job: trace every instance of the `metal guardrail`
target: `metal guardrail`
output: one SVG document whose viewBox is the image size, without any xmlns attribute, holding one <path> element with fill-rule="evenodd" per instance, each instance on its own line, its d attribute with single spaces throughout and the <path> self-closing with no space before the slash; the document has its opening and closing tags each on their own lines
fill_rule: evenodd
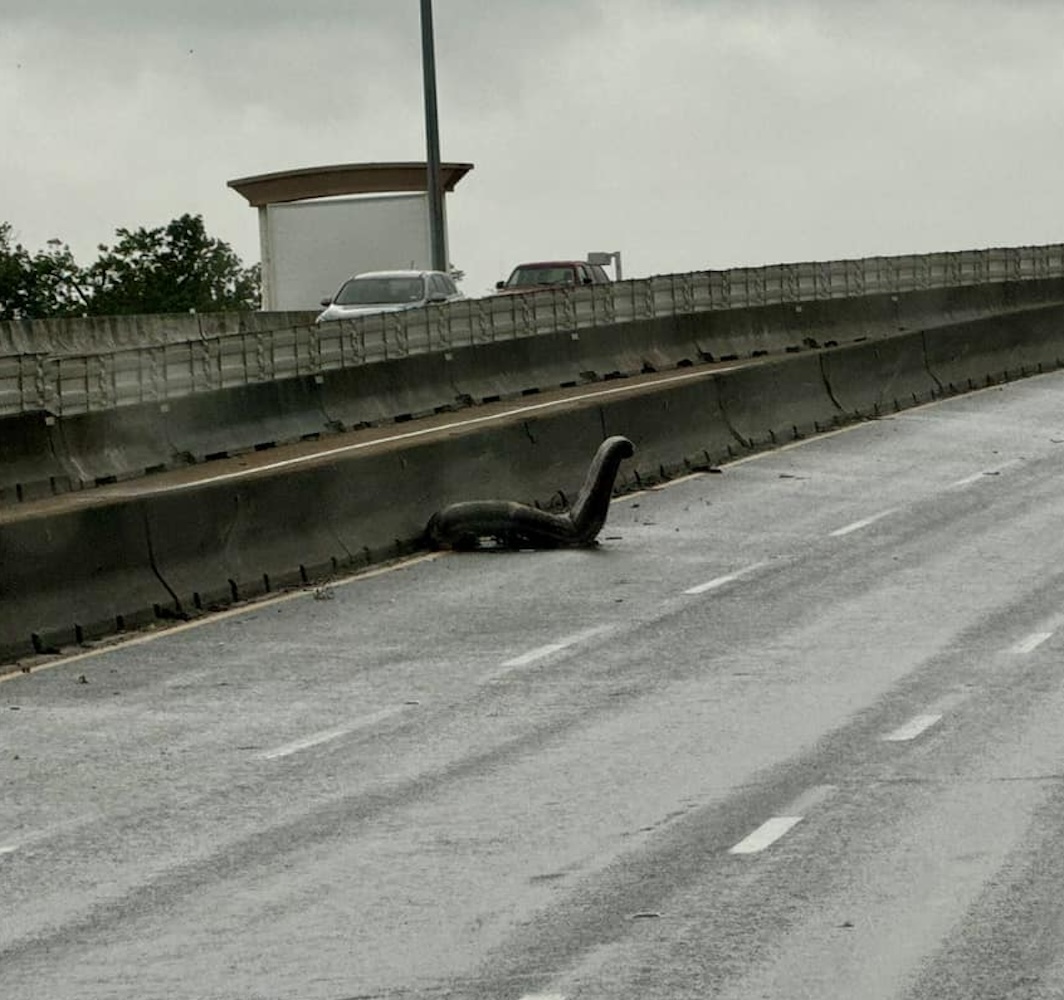
<svg viewBox="0 0 1064 1000">
<path fill-rule="evenodd" d="M 1002 282 L 1032 281 L 1064 277 L 1064 244 L 776 265 L 667 275 L 578 289 L 562 289 L 515 296 L 492 296 L 320 325 L 306 325 L 205 336 L 182 342 L 119 349 L 92 354 L 55 356 L 43 352 L 0 356 L 0 416 L 45 410 L 58 416 L 88 413 L 141 403 L 161 403 L 187 395 L 286 378 L 317 375 L 340 368 L 518 338 L 575 331 L 592 327 L 713 311 L 901 293 Z"/>
</svg>

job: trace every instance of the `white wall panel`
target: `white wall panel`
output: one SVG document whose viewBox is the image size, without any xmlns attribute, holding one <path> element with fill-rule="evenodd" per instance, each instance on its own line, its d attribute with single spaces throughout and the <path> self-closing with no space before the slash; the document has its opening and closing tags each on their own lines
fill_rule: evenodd
<svg viewBox="0 0 1064 1000">
<path fill-rule="evenodd" d="M 263 308 L 268 311 L 309 310 L 318 308 L 322 298 L 331 297 L 346 278 L 363 271 L 412 268 L 431 269 L 430 225 L 427 195 L 416 193 L 273 204 L 266 207 L 263 271 Z"/>
</svg>

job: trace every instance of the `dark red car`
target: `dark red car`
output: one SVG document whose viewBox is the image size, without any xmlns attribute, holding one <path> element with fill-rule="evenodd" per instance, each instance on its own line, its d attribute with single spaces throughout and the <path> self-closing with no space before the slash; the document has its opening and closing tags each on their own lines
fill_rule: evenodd
<svg viewBox="0 0 1064 1000">
<path fill-rule="evenodd" d="M 547 261 L 520 264 L 514 268 L 508 279 L 496 283 L 496 289 L 501 294 L 524 293 L 559 287 L 579 287 L 591 285 L 609 283 L 611 279 L 600 265 L 579 261 Z"/>
</svg>

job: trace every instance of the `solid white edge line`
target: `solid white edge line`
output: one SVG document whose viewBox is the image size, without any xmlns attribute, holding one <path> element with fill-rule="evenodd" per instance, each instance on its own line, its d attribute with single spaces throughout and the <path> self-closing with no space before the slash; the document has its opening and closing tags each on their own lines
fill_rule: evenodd
<svg viewBox="0 0 1064 1000">
<path fill-rule="evenodd" d="M 333 580 L 325 580 L 312 584 L 300 585 L 275 594 L 250 599 L 235 606 L 185 622 L 157 626 L 156 630 L 121 638 L 105 639 L 99 647 L 62 656 L 36 664 L 25 671 L 17 664 L 0 665 L 0 684 L 29 674 L 101 656 L 111 652 L 167 638 L 184 631 L 201 628 L 231 618 L 253 613 L 273 605 L 313 597 L 316 591 L 326 587 L 336 588 L 409 568 L 419 563 L 439 559 L 450 553 L 434 550 L 360 572 L 350 573 Z"/>
<path fill-rule="evenodd" d="M 881 740 L 891 742 L 900 742 L 909 741 L 914 739 L 939 722 L 943 718 L 941 714 L 917 715 L 901 726 L 883 736 Z"/>
<path fill-rule="evenodd" d="M 571 405 L 575 402 L 700 378 L 709 378 L 742 366 L 733 365 L 725 367 L 670 376 L 636 386 L 628 385 L 530 405 L 507 410 L 503 412 L 455 421 L 435 426 L 336 447 L 309 455 L 299 456 L 256 467 L 223 474 L 191 483 L 174 484 L 139 490 L 133 489 L 114 494 L 120 496 L 131 497 L 178 492 L 280 469 L 313 462 L 377 446 L 482 424 L 504 420 L 518 415 Z"/>
<path fill-rule="evenodd" d="M 166 627 L 150 633 L 135 635 L 113 642 L 108 642 L 96 648 L 67 655 L 33 665 L 30 672 L 34 673 L 86 659 L 104 655 L 114 650 L 149 642 L 189 629 L 197 628 L 271 604 L 293 600 L 310 594 L 316 587 L 312 585 L 294 589 L 275 596 L 249 600 L 238 607 L 207 615 L 192 621 Z M 864 425 L 858 423 L 819 434 L 815 439 L 804 439 L 784 444 L 769 451 L 737 458 L 720 464 L 736 467 L 764 460 L 768 456 L 790 451 L 808 445 L 810 440 L 820 440 L 853 432 Z M 430 552 L 361 573 L 354 573 L 330 582 L 329 586 L 340 586 L 404 568 L 412 564 L 442 557 L 448 553 Z M 0 665 L 0 683 L 13 680 L 26 673 L 17 663 Z M 651 491 L 648 489 L 612 498 L 611 503 L 618 503 Z M 934 409 L 948 400 L 933 400 L 912 410 Z M 707 373 L 688 373 L 665 381 L 675 381 Z M 726 372 L 742 366 L 732 365 L 713 370 L 717 372 Z M 326 453 L 331 456 L 339 451 L 350 450 L 357 446 L 346 446 Z M 897 416 L 912 420 L 913 410 Z M 232 475 L 248 475 L 257 470 L 244 470 Z M 1003 469 L 1019 462 L 1014 459 L 998 468 Z M 461 424 L 449 424 L 436 430 L 453 428 Z M 119 494 L 138 497 L 144 492 Z M 605 392 L 622 392 L 623 386 Z M 372 443 L 366 442 L 356 447 L 367 447 Z M 398 435 L 386 440 L 394 440 L 404 436 Z M 410 432 L 410 436 L 427 432 Z M 303 457 L 302 461 L 310 461 L 312 457 Z M 181 488 L 191 488 L 191 483 Z M 536 409 L 532 406 L 524 409 Z M 542 406 L 553 404 L 536 404 Z"/>
<path fill-rule="evenodd" d="M 751 854 L 760 852 L 770 846 L 781 838 L 802 820 L 802 816 L 780 816 L 769 819 L 746 837 L 731 848 L 728 853 L 735 854 Z"/>
<path fill-rule="evenodd" d="M 652 493 L 665 490 L 673 486 L 682 484 L 702 477 L 707 474 L 705 471 L 699 470 L 662 482 L 647 488 L 646 492 Z"/>
</svg>

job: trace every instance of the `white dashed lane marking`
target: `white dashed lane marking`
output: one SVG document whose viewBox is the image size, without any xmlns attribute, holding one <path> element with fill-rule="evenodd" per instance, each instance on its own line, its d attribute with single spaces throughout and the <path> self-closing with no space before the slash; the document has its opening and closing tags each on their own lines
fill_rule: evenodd
<svg viewBox="0 0 1064 1000">
<path fill-rule="evenodd" d="M 720 576 L 685 590 L 684 595 L 696 595 L 721 588 L 748 576 L 767 564 L 763 561 L 751 565 L 733 573 Z"/>
<path fill-rule="evenodd" d="M 1020 464 L 1018 459 L 1001 464 L 1002 465 L 990 470 L 983 470 L 953 482 L 946 487 L 948 489 L 961 489 L 974 484 L 997 476 L 1003 471 L 1015 465 Z"/>
<path fill-rule="evenodd" d="M 501 667 L 512 669 L 525 666 L 555 654 L 581 642 L 610 630 L 611 626 L 602 625 L 593 627 L 525 652 L 504 662 Z"/>
<path fill-rule="evenodd" d="M 856 521 L 830 532 L 830 537 L 841 537 L 863 529 L 895 513 L 898 508 L 892 508 L 866 518 Z"/>
<path fill-rule="evenodd" d="M 503 662 L 499 669 L 483 677 L 478 683 L 488 684 L 504 680 L 521 670 L 540 662 L 592 638 L 612 631 L 616 626 L 609 624 L 592 627 L 527 651 Z"/>
<path fill-rule="evenodd" d="M 730 854 L 745 855 L 759 853 L 776 842 L 797 825 L 809 811 L 817 807 L 833 795 L 837 789 L 832 785 L 813 786 L 783 809 L 783 815 L 772 817 L 739 842 L 729 849 Z"/>
<path fill-rule="evenodd" d="M 1040 632 L 1033 633 L 1022 640 L 1013 647 L 1013 652 L 1020 655 L 1029 654 L 1042 644 L 1053 636 L 1053 632 Z"/>
<path fill-rule="evenodd" d="M 18 845 L 7 844 L 9 845 L 0 845 L 0 856 L 12 854 L 18 850 Z"/>
<path fill-rule="evenodd" d="M 769 819 L 745 838 L 730 849 L 728 853 L 737 854 L 750 854 L 760 852 L 778 840 L 803 819 L 799 816 L 782 816 Z"/>
<path fill-rule="evenodd" d="M 915 717 L 896 729 L 884 735 L 882 739 L 889 742 L 900 742 L 909 741 L 914 739 L 939 722 L 942 718 L 942 714 L 928 714 L 926 715 L 919 715 Z"/>
<path fill-rule="evenodd" d="M 343 726 L 311 734 L 306 737 L 263 752 L 258 756 L 262 759 L 271 760 L 285 757 L 338 739 L 387 719 L 409 709 L 409 705 L 398 705 L 383 709 Z"/>
</svg>

